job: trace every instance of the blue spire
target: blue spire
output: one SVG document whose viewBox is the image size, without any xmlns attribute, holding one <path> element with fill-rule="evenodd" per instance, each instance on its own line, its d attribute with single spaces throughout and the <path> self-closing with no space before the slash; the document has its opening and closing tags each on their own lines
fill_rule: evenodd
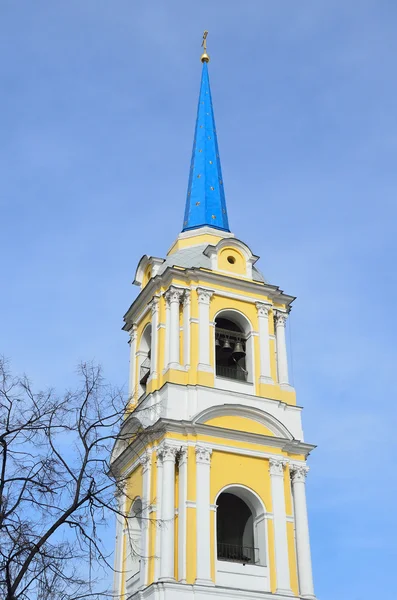
<svg viewBox="0 0 397 600">
<path fill-rule="evenodd" d="M 203 61 L 201 84 L 194 139 L 185 212 L 183 227 L 183 231 L 208 226 L 222 230 L 229 231 L 227 212 L 215 124 L 208 73 L 208 63 Z"/>
</svg>

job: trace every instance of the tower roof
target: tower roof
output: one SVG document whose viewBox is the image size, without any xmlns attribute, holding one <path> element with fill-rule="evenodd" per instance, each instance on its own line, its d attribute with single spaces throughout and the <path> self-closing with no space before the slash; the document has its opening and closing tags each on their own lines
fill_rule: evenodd
<svg viewBox="0 0 397 600">
<path fill-rule="evenodd" d="M 208 226 L 229 232 L 229 228 L 219 152 L 208 72 L 209 58 L 205 51 L 202 57 L 202 73 L 198 107 L 187 195 L 185 213 L 182 231 Z"/>
</svg>

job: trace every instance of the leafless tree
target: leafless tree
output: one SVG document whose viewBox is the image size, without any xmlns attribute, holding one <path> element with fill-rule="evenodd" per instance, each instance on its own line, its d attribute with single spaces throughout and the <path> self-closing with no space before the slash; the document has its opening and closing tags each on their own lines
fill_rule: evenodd
<svg viewBox="0 0 397 600">
<path fill-rule="evenodd" d="M 96 599 L 111 595 L 110 590 L 98 588 L 101 573 L 112 568 L 110 557 L 105 551 L 101 538 L 102 526 L 113 521 L 111 513 L 119 511 L 114 496 L 115 486 L 123 486 L 122 480 L 115 481 L 109 469 L 110 454 L 124 418 L 126 403 L 122 393 L 104 382 L 100 367 L 93 364 L 81 364 L 78 369 L 79 383 L 77 388 L 60 396 L 53 390 L 35 392 L 28 378 L 11 375 L 7 361 L 0 359 L 0 596 L 6 600 L 61 600 Z M 146 435 L 143 430 L 135 429 L 133 440 Z"/>
</svg>

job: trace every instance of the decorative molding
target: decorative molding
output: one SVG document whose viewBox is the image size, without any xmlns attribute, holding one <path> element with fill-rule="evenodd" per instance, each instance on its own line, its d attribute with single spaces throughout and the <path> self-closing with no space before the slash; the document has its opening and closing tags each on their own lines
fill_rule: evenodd
<svg viewBox="0 0 397 600">
<path fill-rule="evenodd" d="M 211 297 L 213 296 L 214 292 L 213 290 L 205 289 L 207 288 L 197 287 L 196 289 L 198 296 L 198 302 L 201 303 L 206 304 L 210 304 Z"/>
<path fill-rule="evenodd" d="M 210 464 L 212 449 L 206 446 L 201 445 L 197 444 L 195 447 L 196 459 L 196 463 L 199 463 Z"/>
<path fill-rule="evenodd" d="M 293 484 L 296 483 L 305 483 L 306 477 L 309 470 L 309 467 L 305 466 L 298 466 L 294 464 L 290 466 L 291 479 Z"/>
</svg>

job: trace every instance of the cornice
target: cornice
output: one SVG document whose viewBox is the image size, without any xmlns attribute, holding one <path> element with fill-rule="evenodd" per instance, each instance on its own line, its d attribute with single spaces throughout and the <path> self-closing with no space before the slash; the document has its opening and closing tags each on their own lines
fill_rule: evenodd
<svg viewBox="0 0 397 600">
<path fill-rule="evenodd" d="M 112 463 L 112 470 L 116 474 L 121 472 L 145 447 L 145 434 L 148 442 L 156 444 L 166 433 L 173 433 L 186 436 L 191 435 L 195 436 L 200 435 L 236 442 L 241 442 L 273 448 L 293 454 L 303 454 L 306 458 L 316 446 L 297 440 L 288 440 L 284 438 L 235 430 L 204 424 L 199 424 L 184 420 L 179 421 L 168 419 L 160 419 L 137 439 L 131 442 Z M 218 443 L 211 444 L 200 440 L 199 444 L 214 448 L 219 451 L 230 452 L 251 456 L 265 457 L 272 456 L 268 453 L 240 447 L 233 448 L 231 444 L 225 445 Z M 167 439 L 167 444 L 177 447 L 187 444 L 178 440 Z"/>
<path fill-rule="evenodd" d="M 263 294 L 263 296 L 269 297 L 274 301 L 285 304 L 289 307 L 296 298 L 296 297 L 285 294 L 279 287 L 265 283 L 245 280 L 199 268 L 183 269 L 178 269 L 174 267 L 169 267 L 160 275 L 156 275 L 145 287 L 130 306 L 124 316 L 125 324 L 122 329 L 128 331 L 131 327 L 131 323 L 133 316 L 144 310 L 146 306 L 155 294 L 160 294 L 160 287 L 167 287 L 172 284 L 174 277 L 186 283 L 186 286 L 179 286 L 183 289 L 190 289 L 191 286 L 196 287 L 199 283 L 225 285 L 235 290 L 256 294 Z M 223 290 L 219 290 L 219 295 L 228 293 Z M 254 299 L 243 298 L 248 301 Z M 258 297 L 254 300 L 258 303 Z M 213 292 L 218 293 L 216 289 Z"/>
</svg>

